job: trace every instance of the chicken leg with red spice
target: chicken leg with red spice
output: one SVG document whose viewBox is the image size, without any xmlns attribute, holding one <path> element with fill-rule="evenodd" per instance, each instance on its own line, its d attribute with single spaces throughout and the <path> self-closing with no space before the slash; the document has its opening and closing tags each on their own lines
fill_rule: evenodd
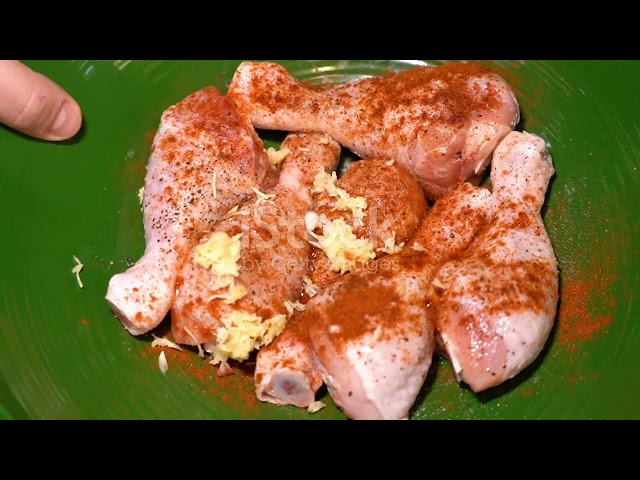
<svg viewBox="0 0 640 480">
<path fill-rule="evenodd" d="M 435 343 L 435 333 L 428 286 L 441 265 L 468 248 L 477 233 L 488 220 L 490 212 L 490 194 L 488 190 L 465 183 L 438 200 L 410 242 L 401 252 L 384 257 L 379 263 L 378 271 L 360 270 L 340 278 L 308 302 L 306 310 L 300 314 L 310 337 L 324 380 L 333 399 L 350 419 L 407 419 L 424 382 L 431 364 Z"/>
<path fill-rule="evenodd" d="M 495 386 L 513 377 L 533 362 L 543 349 L 553 325 L 558 301 L 558 269 L 555 254 L 540 213 L 554 168 L 543 139 L 533 134 L 514 132 L 505 138 L 496 149 L 492 163 L 493 205 L 492 221 L 469 250 L 460 258 L 445 265 L 434 280 L 433 285 L 439 296 L 436 321 L 437 328 L 459 380 L 465 382 L 476 392 Z"/>
<path fill-rule="evenodd" d="M 283 329 L 302 288 L 306 274 L 310 246 L 307 240 L 304 218 L 306 213 L 313 208 L 312 190 L 314 178 L 319 171 L 334 171 L 339 159 L 341 147 L 325 134 L 289 134 L 282 144 L 281 152 L 286 152 L 278 184 L 265 192 L 258 192 L 257 199 L 244 201 L 202 239 L 186 260 L 180 272 L 176 299 L 171 310 L 172 334 L 177 343 L 191 345 L 205 344 L 205 349 L 212 354 L 214 363 L 224 364 L 229 359 L 245 361 L 253 350 L 270 343 Z"/>
<path fill-rule="evenodd" d="M 282 66 L 272 63 L 243 62 L 238 68 L 230 85 L 228 95 L 250 119 L 256 128 L 290 131 L 313 131 L 326 133 L 363 158 L 382 157 L 398 161 L 418 178 L 428 196 L 434 199 L 462 182 L 479 176 L 489 164 L 494 147 L 519 123 L 519 106 L 509 85 L 494 72 L 474 64 L 447 64 L 436 67 L 417 67 L 389 77 L 366 78 L 330 88 L 318 88 L 294 79 Z"/>
<path fill-rule="evenodd" d="M 326 215 L 330 221 L 340 218 L 352 226 L 356 237 L 370 239 L 376 252 L 376 260 L 383 256 L 390 240 L 394 247 L 406 243 L 423 219 L 428 209 L 424 195 L 416 179 L 403 167 L 397 163 L 382 159 L 354 162 L 342 177 L 337 180 L 337 187 L 343 189 L 353 198 L 361 197 L 367 200 L 363 218 L 359 223 L 350 211 L 336 210 L 336 200 L 325 191 L 315 195 L 316 205 L 315 212 L 320 215 Z M 299 315 L 295 315 L 280 336 L 258 352 L 255 371 L 256 394 L 260 400 L 280 405 L 289 404 L 304 408 L 314 401 L 316 393 L 322 384 L 322 379 L 308 335 L 301 325 Z M 310 279 L 311 283 L 305 291 L 306 300 L 325 288 L 341 276 L 341 272 L 332 270 L 330 260 L 323 250 L 312 246 Z"/>
<path fill-rule="evenodd" d="M 116 315 L 131 334 L 141 335 L 157 327 L 169 312 L 175 296 L 175 287 L 178 271 L 185 257 L 199 238 L 217 222 L 227 211 L 246 197 L 253 194 L 252 185 L 272 184 L 274 175 L 262 142 L 249 122 L 238 115 L 233 105 L 213 87 L 207 87 L 189 96 L 163 113 L 160 126 L 155 136 L 148 162 L 143 195 L 143 211 L 146 248 L 143 256 L 132 268 L 111 278 L 106 297 Z"/>
</svg>

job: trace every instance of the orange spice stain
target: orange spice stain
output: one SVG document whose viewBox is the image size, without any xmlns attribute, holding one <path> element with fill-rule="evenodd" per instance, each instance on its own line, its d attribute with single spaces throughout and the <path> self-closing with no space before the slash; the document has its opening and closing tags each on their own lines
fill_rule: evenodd
<svg viewBox="0 0 640 480">
<path fill-rule="evenodd" d="M 599 232 L 584 232 L 591 240 L 579 243 L 574 240 L 574 233 L 565 227 L 564 232 L 560 226 L 560 232 L 565 238 L 566 244 L 563 248 L 571 252 L 572 257 L 580 260 L 574 263 L 567 262 L 566 268 L 561 269 L 562 279 L 558 309 L 555 342 L 558 346 L 572 354 L 581 351 L 585 342 L 595 339 L 597 335 L 606 335 L 613 320 L 613 312 L 616 306 L 615 298 L 612 288 L 617 279 L 614 275 L 617 259 L 610 255 L 593 253 L 607 251 L 612 243 L 624 244 L 627 239 Z M 568 215 L 565 203 L 561 200 L 556 202 L 555 208 L 547 210 L 547 219 L 551 222 L 560 222 Z M 590 217 L 595 217 L 596 213 L 587 211 Z M 597 220 L 593 220 L 594 225 L 601 224 Z"/>
<path fill-rule="evenodd" d="M 607 280 L 599 278 L 595 275 L 590 278 L 566 281 L 561 293 L 557 338 L 561 345 L 571 352 L 578 351 L 583 342 L 592 339 L 596 333 L 608 333 L 607 329 L 611 323 L 613 318 L 611 314 L 594 314 L 589 307 L 590 301 L 594 295 L 602 294 L 602 289 L 607 286 Z"/>
<path fill-rule="evenodd" d="M 156 127 L 148 132 L 147 133 L 145 138 L 150 144 L 153 143 L 154 139 L 158 129 Z"/>
<path fill-rule="evenodd" d="M 520 392 L 523 397 L 529 397 L 533 396 L 535 392 L 535 387 L 530 384 L 523 387 Z"/>
<path fill-rule="evenodd" d="M 82 325 L 88 327 L 90 326 L 90 324 L 86 318 L 81 318 L 81 320 L 80 320 Z"/>
<path fill-rule="evenodd" d="M 151 368 L 158 368 L 157 359 L 160 352 L 164 351 L 170 371 L 180 371 L 196 382 L 194 393 L 204 391 L 209 395 L 221 400 L 229 408 L 239 412 L 244 418 L 250 418 L 258 416 L 260 403 L 255 394 L 253 372 L 255 363 L 251 359 L 243 364 L 231 361 L 229 363 L 235 373 L 225 376 L 217 376 L 218 366 L 209 365 L 210 357 L 202 358 L 197 355 L 197 351 L 183 347 L 182 352 L 169 348 L 151 347 L 150 344 L 137 355 L 141 358 L 148 360 Z"/>
</svg>

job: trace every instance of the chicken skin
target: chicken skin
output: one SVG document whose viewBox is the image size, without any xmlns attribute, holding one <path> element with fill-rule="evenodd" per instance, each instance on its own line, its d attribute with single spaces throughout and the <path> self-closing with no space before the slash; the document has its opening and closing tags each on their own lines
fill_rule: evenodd
<svg viewBox="0 0 640 480">
<path fill-rule="evenodd" d="M 401 252 L 386 256 L 381 260 L 378 271 L 360 270 L 340 278 L 308 302 L 305 311 L 300 314 L 306 327 L 319 363 L 323 378 L 334 401 L 350 419 L 407 419 L 426 377 L 432 361 L 435 343 L 435 330 L 428 287 L 441 265 L 465 250 L 488 219 L 490 212 L 490 194 L 488 190 L 465 183 L 437 201 L 411 241 Z"/>
<path fill-rule="evenodd" d="M 367 200 L 362 221 L 358 223 L 351 211 L 343 211 L 335 208 L 336 200 L 324 191 L 316 195 L 316 213 L 333 220 L 341 218 L 351 225 L 357 238 L 369 238 L 374 245 L 377 260 L 384 255 L 385 241 L 392 239 L 392 243 L 402 245 L 407 242 L 425 216 L 427 206 L 424 195 L 417 181 L 406 169 L 395 162 L 379 159 L 354 162 L 347 171 L 337 182 L 337 186 L 345 190 L 352 198 L 361 197 Z M 312 346 L 305 329 L 301 328 L 300 315 L 295 315 L 283 331 L 271 344 L 259 350 L 256 361 L 255 377 L 256 393 L 260 400 L 281 405 L 291 404 L 300 407 L 306 407 L 315 400 L 315 394 L 322 384 L 322 378 L 318 368 Z M 306 290 L 303 300 L 308 300 L 313 293 L 324 289 L 341 276 L 341 272 L 331 269 L 331 262 L 323 250 L 312 246 L 310 279 L 313 290 Z M 370 263 L 365 265 L 375 267 L 376 263 Z"/>
<path fill-rule="evenodd" d="M 274 336 L 281 332 L 290 309 L 299 297 L 307 270 L 310 245 L 307 240 L 304 218 L 306 213 L 313 208 L 312 188 L 315 175 L 321 170 L 330 172 L 335 169 L 340 155 L 340 146 L 325 134 L 289 134 L 283 143 L 281 150 L 289 152 L 284 160 L 278 185 L 265 192 L 259 192 L 256 199 L 246 201 L 227 215 L 212 232 L 204 237 L 185 262 L 178 279 L 178 292 L 171 312 L 173 336 L 177 343 L 189 345 L 205 344 L 205 349 L 214 355 L 214 363 L 231 359 L 243 361 L 254 348 L 270 343 Z M 232 351 L 243 341 L 247 345 L 239 356 Z M 204 262 L 208 249 L 215 258 L 210 263 Z M 228 255 L 216 255 L 222 251 Z"/>
<path fill-rule="evenodd" d="M 144 334 L 158 326 L 168 313 L 175 297 L 176 280 L 181 264 L 199 238 L 224 216 L 228 210 L 253 193 L 252 187 L 273 183 L 274 174 L 262 142 L 249 122 L 238 114 L 233 104 L 214 87 L 206 87 L 165 110 L 151 149 L 144 186 L 143 211 L 146 246 L 144 254 L 134 266 L 110 279 L 106 298 L 113 311 L 128 331 L 134 335 Z"/>
<path fill-rule="evenodd" d="M 447 64 L 436 67 L 418 67 L 387 77 L 366 78 L 330 88 L 321 89 L 296 80 L 281 65 L 264 62 L 244 62 L 238 67 L 230 85 L 228 95 L 257 128 L 290 131 L 315 131 L 329 134 L 343 146 L 365 159 L 377 157 L 394 159 L 417 177 L 429 197 L 435 199 L 462 182 L 478 177 L 486 169 L 496 144 L 517 126 L 520 118 L 518 103 L 510 87 L 501 77 L 487 69 L 473 64 Z"/>
<path fill-rule="evenodd" d="M 554 169 L 544 141 L 533 134 L 513 132 L 500 143 L 494 154 L 491 173 L 493 187 L 492 220 L 469 250 L 462 256 L 445 265 L 434 280 L 433 285 L 438 295 L 436 325 L 459 380 L 468 384 L 474 392 L 479 392 L 499 384 L 513 377 L 533 362 L 543 349 L 553 325 L 558 301 L 558 269 L 555 254 L 540 213 Z"/>
</svg>

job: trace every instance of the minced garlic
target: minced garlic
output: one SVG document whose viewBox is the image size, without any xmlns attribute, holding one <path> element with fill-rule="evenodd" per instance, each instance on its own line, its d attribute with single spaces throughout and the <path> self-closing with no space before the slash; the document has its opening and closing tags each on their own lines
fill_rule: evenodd
<svg viewBox="0 0 640 480">
<path fill-rule="evenodd" d="M 75 275 L 76 275 L 77 281 L 80 288 L 83 289 L 84 287 L 80 277 L 80 274 L 84 267 L 84 266 L 80 260 L 74 254 L 73 258 L 76 263 L 76 267 L 75 265 L 71 270 L 71 273 Z"/>
<path fill-rule="evenodd" d="M 235 282 L 229 286 L 227 295 L 224 298 L 225 303 L 232 304 L 239 300 L 243 298 L 248 294 L 248 290 L 245 286 L 241 285 L 236 285 Z"/>
<path fill-rule="evenodd" d="M 228 376 L 236 374 L 235 373 L 229 364 L 225 361 L 221 362 L 217 372 L 217 376 L 221 377 Z"/>
<path fill-rule="evenodd" d="M 312 282 L 312 281 L 309 277 L 305 276 L 303 282 L 303 289 L 306 295 L 307 295 L 311 298 L 315 296 L 319 292 L 320 288 Z"/>
<path fill-rule="evenodd" d="M 230 305 L 243 298 L 248 294 L 248 290 L 245 286 L 241 285 L 236 285 L 234 277 L 225 277 L 225 281 L 222 283 L 218 283 L 218 288 L 223 288 L 228 287 L 228 289 L 221 294 L 215 294 L 208 298 L 207 301 L 209 303 L 216 299 L 222 299 L 226 304 Z M 228 278 L 228 283 L 226 283 Z"/>
<path fill-rule="evenodd" d="M 239 361 L 247 360 L 251 351 L 271 343 L 275 337 L 283 331 L 287 321 L 287 316 L 280 314 L 264 321 L 260 316 L 242 311 L 234 311 L 224 315 L 220 320 L 224 326 L 217 330 L 216 344 L 211 348 L 210 352 L 213 358 L 210 363 L 214 365 L 232 359 Z"/>
<path fill-rule="evenodd" d="M 287 316 L 283 314 L 278 314 L 262 323 L 265 323 L 266 330 L 262 337 L 260 347 L 269 345 L 276 337 L 282 333 L 287 323 Z"/>
<path fill-rule="evenodd" d="M 250 215 L 250 211 L 249 211 L 243 206 L 241 210 L 238 205 L 237 205 L 227 212 L 226 216 L 230 217 L 233 216 L 246 216 Z"/>
<path fill-rule="evenodd" d="M 326 403 L 325 405 L 322 401 L 314 401 L 309 405 L 307 409 L 309 413 L 314 414 L 326 407 Z"/>
<path fill-rule="evenodd" d="M 258 198 L 256 205 L 257 207 L 262 201 L 274 204 L 273 200 L 276 196 L 276 194 L 266 194 L 255 187 L 252 187 L 252 189 Z"/>
<path fill-rule="evenodd" d="M 412 247 L 413 249 L 414 250 L 420 252 L 428 252 L 428 250 L 418 242 L 415 242 Z"/>
<path fill-rule="evenodd" d="M 389 254 L 393 254 L 401 252 L 405 244 L 404 242 L 397 244 L 395 242 L 396 233 L 394 232 L 392 236 L 388 238 L 384 241 L 384 247 L 377 249 L 377 251 L 382 252 Z"/>
<path fill-rule="evenodd" d="M 360 239 L 354 233 L 352 227 L 341 218 L 330 221 L 324 214 L 317 218 L 322 228 L 322 235 L 318 235 L 312 231 L 308 231 L 308 235 L 313 239 L 309 242 L 318 248 L 322 249 L 329 259 L 331 263 L 331 270 L 343 273 L 356 269 L 358 261 L 363 265 L 376 257 L 373 244 L 367 239 Z"/>
<path fill-rule="evenodd" d="M 311 211 L 306 213 L 304 219 L 305 227 L 308 232 L 311 232 L 316 229 L 320 222 L 320 218 L 318 214 L 315 212 Z"/>
<path fill-rule="evenodd" d="M 158 361 L 160 370 L 165 375 L 169 368 L 165 353 L 163 350 L 159 355 Z"/>
<path fill-rule="evenodd" d="M 223 232 L 216 232 L 203 244 L 196 247 L 194 254 L 194 262 L 206 269 L 211 269 L 218 277 L 231 276 L 237 277 L 239 274 L 239 269 L 238 262 L 241 255 L 241 244 L 240 240 L 243 234 L 241 233 L 231 237 L 227 234 Z"/>
<path fill-rule="evenodd" d="M 142 210 L 144 195 L 144 186 L 138 190 L 137 196 L 138 194 L 139 203 L 141 207 L 141 211 Z"/>
<path fill-rule="evenodd" d="M 363 197 L 353 197 L 345 190 L 337 186 L 337 175 L 335 171 L 330 174 L 321 169 L 316 175 L 314 179 L 312 193 L 319 193 L 326 192 L 331 198 L 338 198 L 334 205 L 333 210 L 347 211 L 351 210 L 354 218 L 354 223 L 358 225 L 362 225 L 367 207 L 367 200 Z"/>
<path fill-rule="evenodd" d="M 267 149 L 267 153 L 270 164 L 275 168 L 277 168 L 291 152 L 288 148 L 285 148 L 278 150 L 272 147 Z"/>
<path fill-rule="evenodd" d="M 257 199 L 254 205 L 253 211 L 254 219 L 259 217 L 260 215 L 258 210 L 261 203 L 265 203 L 270 204 L 275 206 L 276 204 L 273 200 L 276 196 L 276 194 L 266 194 L 255 187 L 252 187 L 252 190 L 256 193 Z"/>
<path fill-rule="evenodd" d="M 157 335 L 153 334 L 152 335 L 154 339 L 151 344 L 151 347 L 166 347 L 174 349 L 180 351 L 182 351 L 181 347 L 179 346 L 175 343 L 165 338 L 156 336 Z"/>
<path fill-rule="evenodd" d="M 289 316 L 293 315 L 296 311 L 300 312 L 304 311 L 306 307 L 298 301 L 292 302 L 285 300 L 284 305 L 287 310 Z"/>
<path fill-rule="evenodd" d="M 334 171 L 330 174 L 323 169 L 318 172 L 314 178 L 313 187 L 312 193 L 321 193 L 326 191 L 330 197 L 339 197 L 338 188 L 336 184 L 337 182 L 337 173 Z"/>
<path fill-rule="evenodd" d="M 341 197 L 336 201 L 334 206 L 332 210 L 335 211 L 335 210 L 346 211 L 351 210 L 351 211 L 356 222 L 359 226 L 363 224 L 363 220 L 365 215 L 364 210 L 368 209 L 367 208 L 367 200 L 363 197 L 351 197 L 345 198 Z"/>
<path fill-rule="evenodd" d="M 203 358 L 205 357 L 205 353 L 202 347 L 193 333 L 185 326 L 184 329 L 185 331 L 195 343 L 198 349 L 198 353 L 199 357 Z"/>
<path fill-rule="evenodd" d="M 218 298 L 224 299 L 225 303 L 232 304 L 247 295 L 248 291 L 244 285 L 235 285 L 235 278 L 240 274 L 238 262 L 241 257 L 241 241 L 242 233 L 236 235 L 232 237 L 223 232 L 216 232 L 203 244 L 196 247 L 194 254 L 194 259 L 195 263 L 206 269 L 211 269 L 213 273 L 217 276 L 217 282 L 214 287 L 218 289 L 228 288 L 225 293 L 213 295 L 208 301 Z"/>
<path fill-rule="evenodd" d="M 228 216 L 232 216 L 237 213 L 238 209 L 239 209 L 239 205 L 237 205 L 232 208 L 232 209 L 228 211 L 226 215 Z"/>
</svg>

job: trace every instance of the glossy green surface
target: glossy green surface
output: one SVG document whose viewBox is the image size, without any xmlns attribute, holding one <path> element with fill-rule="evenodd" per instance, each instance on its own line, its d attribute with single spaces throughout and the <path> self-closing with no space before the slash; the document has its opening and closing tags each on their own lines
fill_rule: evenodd
<svg viewBox="0 0 640 480">
<path fill-rule="evenodd" d="M 165 377 L 156 366 L 159 350 L 150 348 L 150 338 L 134 338 L 127 334 L 103 301 L 109 278 L 138 258 L 144 245 L 137 191 L 142 186 L 151 137 L 165 108 L 206 85 L 214 85 L 224 91 L 239 61 L 40 61 L 27 64 L 61 84 L 83 107 L 85 122 L 80 136 L 64 145 L 32 140 L 0 127 L 0 203 L 3 209 L 0 287 L 0 418 L 90 419 L 185 418 L 343 419 L 325 392 L 323 399 L 329 406 L 315 415 L 293 408 L 259 404 L 253 397 L 249 374 L 222 380 L 192 352 L 168 356 L 170 368 Z M 557 170 L 544 215 L 561 267 L 562 302 L 557 324 L 542 357 L 515 380 L 478 396 L 455 383 L 449 363 L 437 360 L 412 417 L 422 419 L 640 418 L 640 308 L 637 301 L 640 275 L 640 89 L 640 62 L 596 61 L 487 61 L 513 85 L 524 113 L 521 127 L 546 138 Z M 282 61 L 300 79 L 343 81 L 390 68 L 411 68 L 408 62 Z M 74 254 L 84 263 L 82 290 L 71 273 Z"/>
</svg>

